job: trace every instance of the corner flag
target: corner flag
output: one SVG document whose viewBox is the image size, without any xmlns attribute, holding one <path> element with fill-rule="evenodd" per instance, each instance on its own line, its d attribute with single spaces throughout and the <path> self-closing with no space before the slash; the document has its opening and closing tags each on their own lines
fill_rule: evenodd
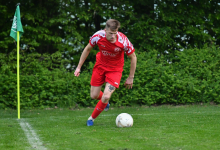
<svg viewBox="0 0 220 150">
<path fill-rule="evenodd" d="M 24 31 L 23 30 L 23 29 L 20 17 L 20 11 L 19 4 L 16 9 L 15 14 L 13 20 L 12 26 L 10 34 L 10 36 L 16 40 L 17 42 L 17 32 L 20 32 L 19 39 L 20 41 L 20 38 Z"/>
<path fill-rule="evenodd" d="M 17 6 L 13 20 L 12 26 L 10 34 L 10 36 L 16 40 L 17 42 L 17 99 L 18 97 L 17 103 L 18 115 L 18 119 L 20 119 L 20 86 L 19 79 L 20 81 L 19 76 L 19 65 L 20 67 L 19 62 L 19 42 L 20 38 L 24 31 L 23 30 L 21 21 L 20 16 L 20 12 L 19 3 Z M 19 36 L 19 32 L 21 33 Z"/>
</svg>

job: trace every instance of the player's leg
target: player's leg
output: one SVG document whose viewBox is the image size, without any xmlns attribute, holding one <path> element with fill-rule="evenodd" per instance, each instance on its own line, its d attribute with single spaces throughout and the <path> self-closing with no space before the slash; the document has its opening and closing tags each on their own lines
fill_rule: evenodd
<svg viewBox="0 0 220 150">
<path fill-rule="evenodd" d="M 95 99 L 100 100 L 102 98 L 103 92 L 101 91 L 101 87 L 103 86 L 97 86 L 99 87 L 93 86 L 91 86 L 91 90 L 90 95 L 92 99 Z M 108 103 L 104 110 L 104 111 L 108 111 L 108 110 L 110 106 L 110 104 Z"/>
<path fill-rule="evenodd" d="M 105 78 L 104 70 L 95 65 L 95 68 L 94 66 L 91 82 L 91 90 L 90 95 L 92 99 L 95 99 L 100 100 L 102 98 L 103 92 L 101 90 L 101 86 L 98 86 L 104 84 Z M 107 111 L 108 111 L 110 105 L 109 102 L 104 110 Z"/>
<path fill-rule="evenodd" d="M 108 72 L 106 73 L 106 77 L 105 81 L 111 85 L 116 88 L 119 88 L 120 81 L 122 76 L 122 72 L 114 71 L 112 72 Z M 109 101 L 105 109 L 103 110 L 108 111 L 109 109 L 109 105 L 110 107 Z"/>
<path fill-rule="evenodd" d="M 88 119 L 87 124 L 87 126 L 92 126 L 94 121 L 94 119 L 96 119 L 100 113 L 104 110 L 107 105 L 110 98 L 112 94 L 115 90 L 116 88 L 110 84 L 108 83 L 106 83 L 106 84 L 103 95 L 101 99 L 97 104 L 92 114 Z M 99 89 L 94 89 L 97 90 Z"/>
<path fill-rule="evenodd" d="M 108 99 L 108 103 L 105 108 L 104 111 L 108 111 L 110 106 L 109 101 Z"/>
<path fill-rule="evenodd" d="M 101 100 L 103 93 L 101 92 L 101 88 L 105 81 L 104 70 L 98 66 L 96 64 L 93 69 L 93 71 L 91 81 L 91 88 L 90 95 L 92 99 L 97 99 Z M 90 116 L 87 121 L 87 126 L 92 126 L 93 124 L 94 118 L 93 118 Z M 96 106 L 96 108 L 99 103 L 100 102 L 98 102 Z"/>
<path fill-rule="evenodd" d="M 102 86 L 91 86 L 90 95 L 92 99 L 95 99 L 100 100 L 102 98 L 103 92 L 101 90 Z"/>
<path fill-rule="evenodd" d="M 115 87 L 109 83 L 107 82 L 106 84 L 102 98 L 102 102 L 104 103 L 108 103 L 111 96 L 114 91 L 115 91 L 116 87 Z"/>
</svg>

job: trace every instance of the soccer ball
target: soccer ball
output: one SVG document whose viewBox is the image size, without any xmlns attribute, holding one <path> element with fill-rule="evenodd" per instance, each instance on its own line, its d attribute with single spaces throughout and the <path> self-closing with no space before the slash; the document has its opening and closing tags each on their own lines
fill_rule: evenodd
<svg viewBox="0 0 220 150">
<path fill-rule="evenodd" d="M 119 127 L 132 127 L 133 125 L 133 119 L 131 115 L 127 113 L 123 113 L 119 114 L 116 118 L 116 126 Z"/>
</svg>

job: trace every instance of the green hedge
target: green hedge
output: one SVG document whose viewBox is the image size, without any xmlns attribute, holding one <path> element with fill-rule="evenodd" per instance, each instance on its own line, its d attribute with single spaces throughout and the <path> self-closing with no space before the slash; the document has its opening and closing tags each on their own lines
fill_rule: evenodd
<svg viewBox="0 0 220 150">
<path fill-rule="evenodd" d="M 138 62 L 134 80 L 133 89 L 129 90 L 124 88 L 123 85 L 129 73 L 130 67 L 130 60 L 126 58 L 123 75 L 120 86 L 112 96 L 110 101 L 113 106 L 123 106 L 137 104 L 142 105 L 165 104 L 188 104 L 202 102 L 211 102 L 220 103 L 220 80 L 219 61 L 220 59 L 219 48 L 212 47 L 208 47 L 203 49 L 188 49 L 181 52 L 177 51 L 173 54 L 159 54 L 155 49 L 148 53 L 146 52 L 137 53 Z M 90 62 L 87 70 L 83 70 L 79 77 L 75 77 L 73 72 L 69 72 L 64 69 L 62 64 L 69 63 L 62 59 L 62 55 L 58 52 L 52 55 L 46 54 L 42 56 L 38 54 L 31 54 L 21 55 L 20 62 L 20 92 L 21 108 L 23 109 L 27 108 L 52 107 L 56 106 L 61 107 L 95 106 L 98 100 L 92 100 L 90 97 L 90 82 L 92 70 L 95 62 Z M 17 86 L 16 63 L 16 56 L 15 52 L 7 55 L 3 54 L 0 55 L 1 64 L 0 77 L 0 108 L 16 108 L 17 104 Z"/>
</svg>

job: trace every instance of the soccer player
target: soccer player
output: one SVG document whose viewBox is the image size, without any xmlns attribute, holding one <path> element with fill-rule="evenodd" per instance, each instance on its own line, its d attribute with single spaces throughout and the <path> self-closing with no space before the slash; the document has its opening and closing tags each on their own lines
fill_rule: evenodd
<svg viewBox="0 0 220 150">
<path fill-rule="evenodd" d="M 135 50 L 133 46 L 126 36 L 122 33 L 117 31 L 120 26 L 120 22 L 114 19 L 109 19 L 106 23 L 105 29 L 97 32 L 91 37 L 88 44 L 83 51 L 80 58 L 79 63 L 74 73 L 77 78 L 80 74 L 80 71 L 83 64 L 92 49 L 96 45 L 98 45 L 100 51 L 96 55 L 96 62 L 94 66 L 92 75 L 91 80 L 91 89 L 90 94 L 91 98 L 99 100 L 94 110 L 90 116 L 87 121 L 87 126 L 92 126 L 94 123 L 94 119 L 96 119 L 101 112 L 106 108 L 107 110 L 109 107 L 109 100 L 112 94 L 116 88 L 119 88 L 120 80 L 121 80 L 124 63 L 124 52 L 129 57 L 131 61 L 130 68 L 130 73 L 124 85 L 126 88 L 131 89 L 133 84 L 134 74 L 135 74 L 137 58 L 134 52 Z M 106 83 L 105 87 L 104 92 L 101 91 L 102 85 Z"/>
</svg>

